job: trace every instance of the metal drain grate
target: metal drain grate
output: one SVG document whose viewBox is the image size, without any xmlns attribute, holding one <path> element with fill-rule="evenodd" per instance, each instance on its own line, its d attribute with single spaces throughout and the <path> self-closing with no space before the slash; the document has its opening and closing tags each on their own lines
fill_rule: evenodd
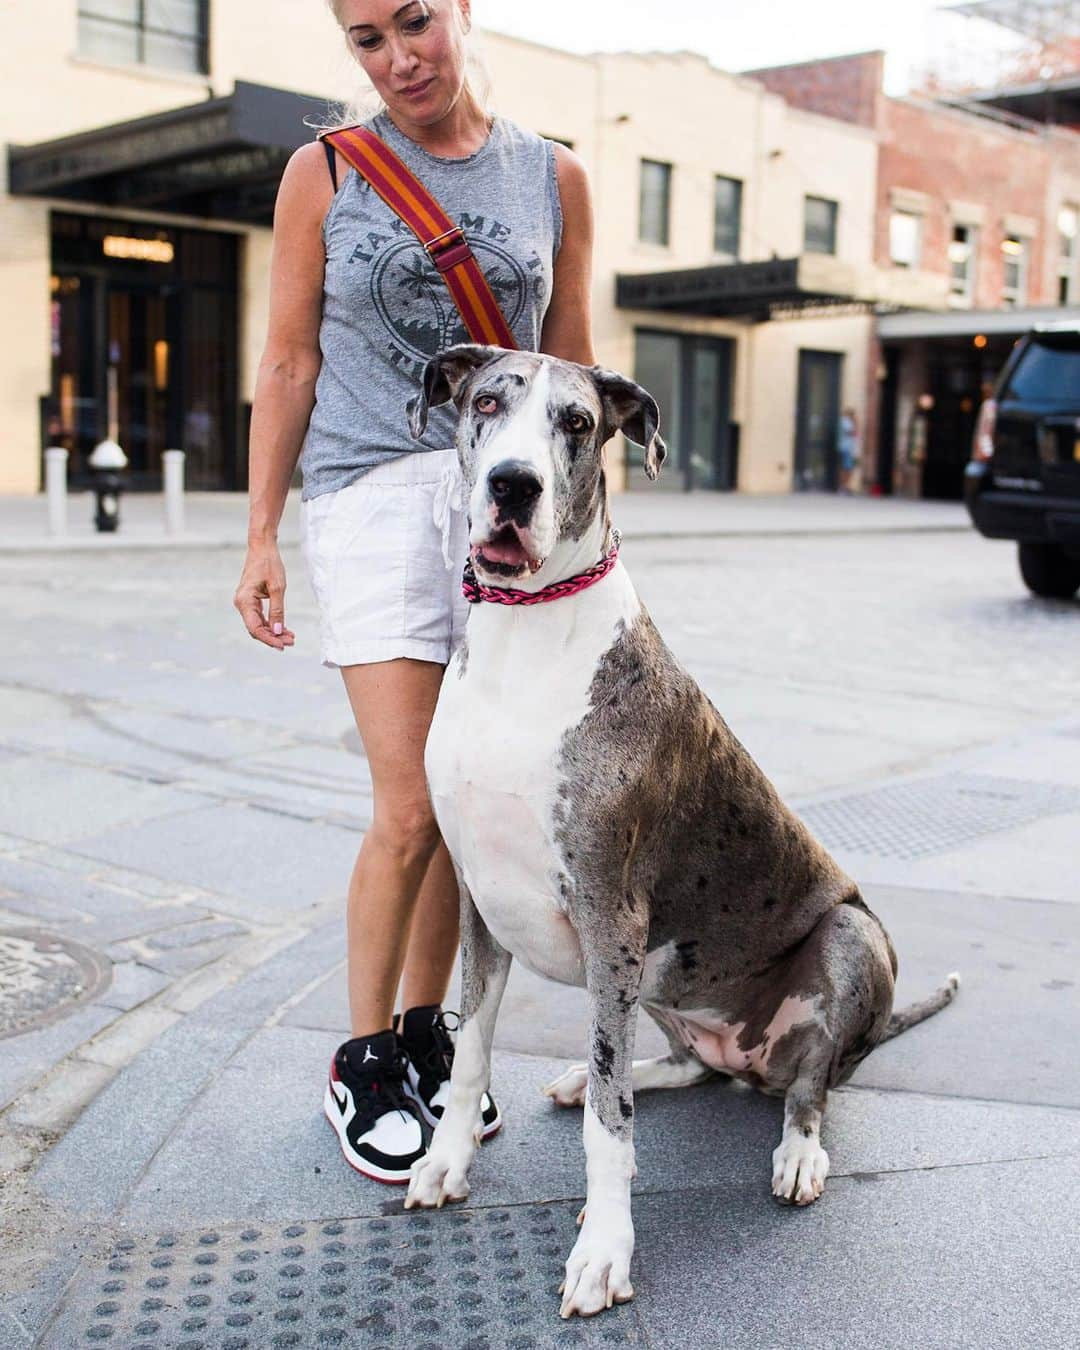
<svg viewBox="0 0 1080 1350">
<path fill-rule="evenodd" d="M 33 929 L 0 929 L 0 1038 L 16 1035 L 54 1020 L 73 1010 L 74 1005 L 90 1001 L 107 986 L 111 977 L 111 963 L 103 956 L 77 942 L 48 931 Z"/>
<path fill-rule="evenodd" d="M 909 860 L 947 851 L 972 840 L 1058 814 L 1080 810 L 1080 789 L 987 776 L 957 774 L 885 787 L 807 806 L 799 812 L 808 826 L 826 847 L 875 856 Z"/>
<path fill-rule="evenodd" d="M 578 1206 L 561 1203 L 350 1220 L 258 1226 L 236 1231 L 122 1239 L 97 1267 L 84 1270 L 40 1345 L 55 1350 L 100 1345 L 135 1350 L 313 1350 L 325 1347 L 407 1347 L 411 1350 L 545 1350 L 549 1347 L 641 1346 L 633 1306 L 616 1308 L 597 1319 L 560 1321 L 556 1290 L 577 1231 L 574 1221 Z"/>
</svg>

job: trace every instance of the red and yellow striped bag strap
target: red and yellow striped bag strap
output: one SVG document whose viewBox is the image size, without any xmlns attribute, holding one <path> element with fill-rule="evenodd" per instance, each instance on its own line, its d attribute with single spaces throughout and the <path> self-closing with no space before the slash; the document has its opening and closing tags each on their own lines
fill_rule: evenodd
<svg viewBox="0 0 1080 1350">
<path fill-rule="evenodd" d="M 442 275 L 473 341 L 515 350 L 518 346 L 496 299 L 459 226 L 455 225 L 436 200 L 387 144 L 367 128 L 357 125 L 320 133 L 320 139 L 328 142 L 345 158 L 416 235 L 437 271 Z"/>
</svg>

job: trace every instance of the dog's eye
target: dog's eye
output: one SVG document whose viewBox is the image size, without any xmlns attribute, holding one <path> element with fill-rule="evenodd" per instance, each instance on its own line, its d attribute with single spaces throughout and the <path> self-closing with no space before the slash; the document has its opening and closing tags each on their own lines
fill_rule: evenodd
<svg viewBox="0 0 1080 1350">
<path fill-rule="evenodd" d="M 476 411 L 484 415 L 489 415 L 495 412 L 498 406 L 497 401 L 492 395 L 479 395 L 474 401 L 473 405 Z"/>
<path fill-rule="evenodd" d="M 582 434 L 586 432 L 590 429 L 591 425 L 590 419 L 584 414 L 580 413 L 571 413 L 567 419 L 567 425 L 569 430 L 575 434 Z"/>
</svg>

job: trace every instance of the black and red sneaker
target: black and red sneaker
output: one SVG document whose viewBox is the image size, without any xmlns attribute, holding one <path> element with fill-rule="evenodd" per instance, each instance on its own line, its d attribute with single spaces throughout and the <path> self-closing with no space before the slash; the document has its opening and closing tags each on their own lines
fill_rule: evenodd
<svg viewBox="0 0 1080 1350">
<path fill-rule="evenodd" d="M 429 1125 L 433 1127 L 437 1124 L 449 1099 L 450 1079 L 454 1057 L 454 1044 L 450 1033 L 458 1026 L 458 1014 L 444 1011 L 439 1004 L 409 1009 L 400 1017 L 395 1013 L 394 1026 L 400 1047 L 405 1057 L 405 1089 Z M 498 1107 L 486 1091 L 482 1098 L 482 1140 L 493 1136 L 501 1128 L 502 1120 Z M 453 1028 L 447 1025 L 447 1018 L 454 1018 Z"/>
<path fill-rule="evenodd" d="M 325 1115 L 337 1134 L 345 1159 L 354 1169 L 371 1178 L 389 1184 L 408 1183 L 411 1165 L 426 1153 L 426 1145 L 416 1107 L 405 1090 L 405 1063 L 392 1029 L 347 1041 L 338 1049 L 331 1062 L 324 1100 Z"/>
</svg>

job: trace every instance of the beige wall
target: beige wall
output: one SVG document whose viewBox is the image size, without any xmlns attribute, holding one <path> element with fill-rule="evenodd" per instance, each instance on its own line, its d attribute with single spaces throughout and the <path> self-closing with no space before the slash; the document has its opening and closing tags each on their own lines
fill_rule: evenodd
<svg viewBox="0 0 1080 1350">
<path fill-rule="evenodd" d="M 840 200 L 838 259 L 864 271 L 871 261 L 876 142 L 866 129 L 792 109 L 755 82 L 728 75 L 693 54 L 582 57 L 495 34 L 481 34 L 477 45 L 491 75 L 493 107 L 544 134 L 571 141 L 589 169 L 597 214 L 593 297 L 595 342 L 602 363 L 633 373 L 635 325 L 728 336 L 736 340 L 733 417 L 743 425 L 740 486 L 757 491 L 788 490 L 794 427 L 794 373 L 799 345 L 845 352 L 846 400 L 863 409 L 858 373 L 867 324 L 851 319 L 796 320 L 764 324 L 620 311 L 614 304 L 615 274 L 699 266 L 711 263 L 713 177 L 720 173 L 744 181 L 742 261 L 801 252 L 804 193 Z M 76 55 L 76 0 L 41 0 L 31 18 L 25 5 L 0 6 L 0 47 L 8 58 L 0 131 L 8 143 L 37 141 L 200 101 L 208 95 L 229 93 L 238 78 L 336 98 L 355 93 L 360 81 L 339 33 L 321 0 L 219 0 L 212 5 L 211 74 L 200 78 L 97 65 Z M 33 491 L 38 483 L 37 397 L 49 387 L 47 202 L 14 201 L 0 194 L 0 271 L 10 303 L 0 330 L 0 387 L 7 443 L 0 459 L 0 490 Z M 250 400 L 264 336 L 268 301 L 269 231 L 245 228 L 241 279 L 240 392 Z M 662 248 L 637 239 L 639 164 L 646 157 L 673 163 L 672 242 Z M 614 484 L 622 482 L 618 445 L 612 453 Z"/>
<path fill-rule="evenodd" d="M 0 409 L 3 415 L 3 430 L 0 445 L 0 493 L 30 493 L 38 490 L 40 438 L 38 396 L 49 392 L 49 290 L 50 266 L 47 209 L 41 203 L 0 196 L 0 293 L 3 297 L 3 318 L 0 322 Z"/>
</svg>

